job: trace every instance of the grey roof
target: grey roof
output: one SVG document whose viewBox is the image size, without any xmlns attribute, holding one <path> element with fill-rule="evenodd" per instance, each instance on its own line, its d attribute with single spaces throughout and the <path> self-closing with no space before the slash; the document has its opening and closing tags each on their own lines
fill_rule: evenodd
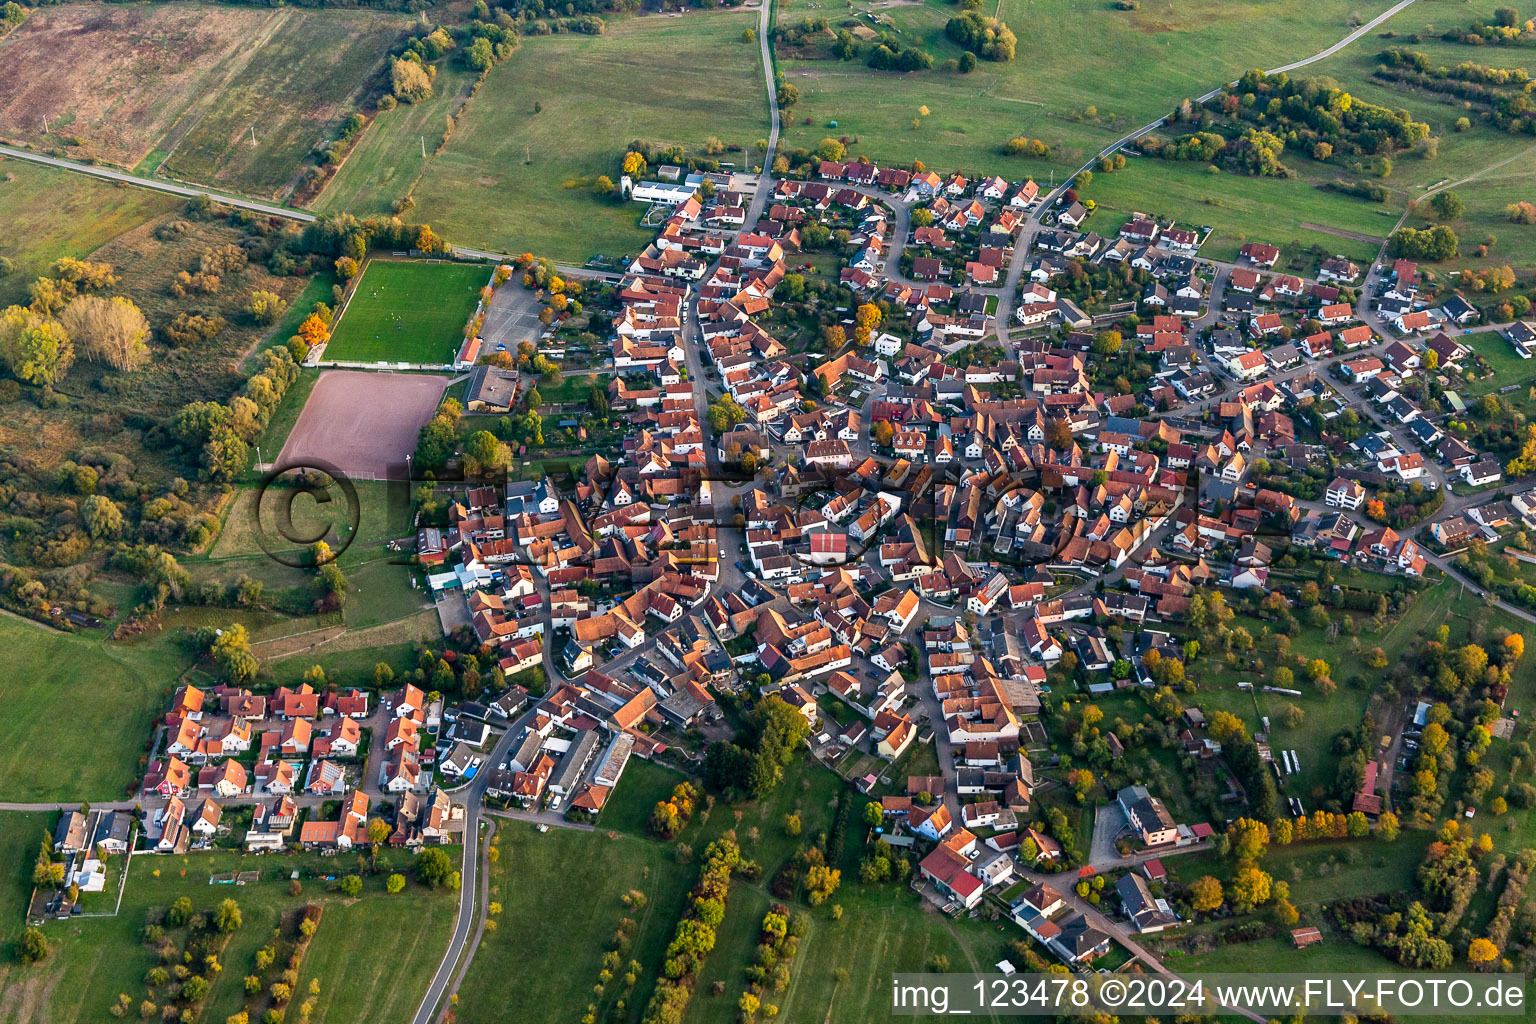
<svg viewBox="0 0 1536 1024">
<path fill-rule="evenodd" d="M 584 730 L 570 748 L 559 764 L 550 782 L 550 788 L 562 792 L 570 791 L 574 788 L 597 748 L 598 738 L 596 730 Z"/>
</svg>

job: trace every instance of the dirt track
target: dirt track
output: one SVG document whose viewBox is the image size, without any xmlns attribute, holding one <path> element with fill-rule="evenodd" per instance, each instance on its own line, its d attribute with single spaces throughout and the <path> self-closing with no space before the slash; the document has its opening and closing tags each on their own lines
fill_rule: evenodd
<svg viewBox="0 0 1536 1024">
<path fill-rule="evenodd" d="M 448 379 L 429 375 L 332 370 L 322 374 L 286 442 L 277 463 L 281 466 L 301 466 L 308 460 L 319 460 L 355 477 L 404 476 L 406 456 L 414 450 L 420 428 L 433 415 Z"/>
</svg>

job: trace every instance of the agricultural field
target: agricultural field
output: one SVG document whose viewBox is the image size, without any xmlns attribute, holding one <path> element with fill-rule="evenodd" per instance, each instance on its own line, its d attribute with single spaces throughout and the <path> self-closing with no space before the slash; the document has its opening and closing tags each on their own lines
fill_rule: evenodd
<svg viewBox="0 0 1536 1024">
<path fill-rule="evenodd" d="M 604 36 L 568 34 L 523 38 L 516 53 L 495 69 L 461 115 L 444 151 L 430 162 L 414 191 L 414 215 L 454 242 L 512 252 L 528 251 L 578 265 L 597 252 L 612 256 L 639 252 L 654 234 L 638 225 L 643 206 L 594 195 L 590 186 L 600 174 L 616 180 L 625 145 L 636 138 L 702 153 L 711 136 L 728 146 L 721 159 L 743 165 L 742 145 L 753 158 L 756 142 L 768 134 L 768 110 L 757 45 L 742 41 L 743 30 L 757 27 L 756 12 L 724 11 L 608 19 Z M 386 117 L 374 130 L 409 132 L 404 149 L 418 145 L 418 132 Z"/>
<path fill-rule="evenodd" d="M 359 11 L 286 12 L 282 24 L 264 37 L 259 48 L 238 73 L 222 85 L 206 110 L 199 111 L 184 133 L 176 131 L 160 146 L 169 152 L 159 169 L 166 176 L 224 187 L 266 198 L 284 199 L 293 189 L 309 153 L 358 107 L 407 23 L 401 16 Z"/>
<path fill-rule="evenodd" d="M 320 982 L 313 1020 L 350 1021 L 385 1013 L 376 1019 L 406 1020 L 419 1001 L 451 927 L 457 905 L 456 893 L 422 887 L 409 875 L 409 854 L 391 853 L 385 856 L 412 879 L 401 894 L 385 894 L 383 873 L 365 878 L 363 895 L 355 901 L 339 898 L 322 878 L 354 867 L 310 855 L 248 857 L 225 853 L 174 858 L 145 856 L 134 857 L 118 916 L 48 923 L 44 930 L 51 948 L 49 958 L 28 968 L 11 962 L 0 968 L 0 988 L 7 994 L 0 1008 L 8 1024 L 72 1024 L 103 1019 L 120 992 L 132 995 L 135 1006 L 145 993 L 144 974 L 160 960 L 139 938 L 148 913 L 186 895 L 197 911 L 209 911 L 225 898 L 236 899 L 244 921 L 221 956 L 226 969 L 216 976 L 203 1007 L 223 1019 L 243 1006 L 242 978 L 252 970 L 254 954 L 286 911 L 314 902 L 323 905 L 320 925 L 305 955 L 296 992 L 307 993 L 312 977 Z M 0 815 L 0 836 L 21 855 L 6 859 L 8 877 L 1 891 L 13 896 L 0 929 L 0 939 L 9 945 L 22 921 L 17 909 L 31 887 L 12 883 L 9 872 L 26 870 L 50 815 Z M 209 886 L 211 874 L 238 870 L 260 872 L 261 881 L 241 886 Z M 302 894 L 289 895 L 289 872 L 299 870 Z"/>
<path fill-rule="evenodd" d="M 450 364 L 463 342 L 463 328 L 476 306 L 480 289 L 489 282 L 489 270 L 482 265 L 418 263 L 370 260 L 323 354 L 327 361 L 358 362 L 402 362 L 418 364 Z"/>
<path fill-rule="evenodd" d="M 916 159 L 941 172 L 960 168 L 1018 178 L 1073 170 L 1099 149 L 1172 109 L 1182 98 L 1198 96 L 1256 66 L 1271 67 L 1312 54 L 1348 34 L 1350 16 L 1368 19 L 1388 4 L 1353 5 L 1332 0 L 1300 7 L 1273 0 L 1239 2 L 1144 0 L 1136 11 L 1120 11 L 1110 4 L 1081 5 L 1068 0 L 1044 0 L 1038 3 L 1003 6 L 1003 17 L 1019 40 L 1013 62 L 984 62 L 969 76 L 932 70 L 904 74 L 874 71 L 860 62 L 798 59 L 780 51 L 779 68 L 801 94 L 785 121 L 784 146 L 811 148 L 826 135 L 850 137 L 850 152 L 903 166 Z M 939 63 L 960 56 L 960 48 L 944 36 L 944 24 L 958 9 L 938 0 L 908 5 L 799 0 L 779 6 L 777 24 L 790 27 L 804 18 L 827 18 L 835 30 L 852 16 L 866 39 L 890 29 L 904 45 L 920 45 Z M 1017 135 L 1043 139 L 1053 149 L 1050 161 L 1003 157 L 1001 146 Z M 1155 74 L 1128 74 L 1137 67 L 1158 69 Z"/>
<path fill-rule="evenodd" d="M 0 137 L 50 149 L 64 146 L 72 157 L 91 157 L 131 168 L 156 147 L 177 121 L 235 76 L 255 55 L 261 42 L 287 20 L 306 17 L 303 13 L 259 8 L 184 4 L 136 5 L 69 4 L 39 9 L 0 45 Z"/>
<path fill-rule="evenodd" d="M 171 210 L 181 203 L 174 197 L 128 186 L 114 185 L 82 175 L 18 160 L 0 158 L 0 222 L 6 226 L 0 233 L 0 254 L 14 263 L 12 273 L 0 277 L 0 306 L 24 300 L 30 282 L 60 257 L 82 258 L 113 238 Z"/>
<path fill-rule="evenodd" d="M 456 115 L 469 99 L 477 75 L 450 61 L 442 61 L 433 84 L 433 95 L 424 101 L 400 105 L 389 111 L 380 111 L 316 201 L 311 204 L 318 212 L 352 214 L 358 217 L 393 214 L 395 202 L 409 195 L 441 142 L 447 117 Z"/>
</svg>

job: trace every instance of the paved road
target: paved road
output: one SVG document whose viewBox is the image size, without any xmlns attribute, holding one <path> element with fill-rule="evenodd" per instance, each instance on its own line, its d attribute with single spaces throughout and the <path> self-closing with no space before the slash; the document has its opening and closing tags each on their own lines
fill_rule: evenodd
<svg viewBox="0 0 1536 1024">
<path fill-rule="evenodd" d="M 446 994 L 477 917 L 477 891 L 484 881 L 480 878 L 479 833 L 487 781 L 493 767 L 502 763 L 514 743 L 534 717 L 536 708 L 530 707 L 503 732 L 474 781 L 453 795 L 465 805 L 464 840 L 461 867 L 461 885 L 458 915 L 449 945 L 418 1010 L 413 1018 L 413 1024 L 429 1024 L 435 1018 L 437 1006 Z"/>
<path fill-rule="evenodd" d="M 772 18 L 772 0 L 760 0 L 758 38 L 771 121 L 767 147 L 762 159 L 762 169 L 752 203 L 748 211 L 746 225 L 751 229 L 762 216 L 772 191 L 772 168 L 781 130 L 781 112 L 777 103 L 771 51 Z"/>
</svg>

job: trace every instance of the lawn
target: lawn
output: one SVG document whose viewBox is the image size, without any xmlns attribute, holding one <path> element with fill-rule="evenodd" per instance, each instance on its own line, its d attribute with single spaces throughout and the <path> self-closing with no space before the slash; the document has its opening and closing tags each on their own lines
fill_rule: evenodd
<svg viewBox="0 0 1536 1024">
<path fill-rule="evenodd" d="M 1012 923 L 951 920 L 928 907 L 903 886 L 886 885 L 867 892 L 865 903 L 850 899 L 865 888 L 845 873 L 844 890 L 838 894 L 846 909 L 840 921 L 824 909 L 811 912 L 811 927 L 792 969 L 792 981 L 781 1002 L 781 1016 L 788 1020 L 859 1024 L 890 1017 L 890 977 L 895 972 L 926 972 L 931 956 L 945 956 L 951 971 L 992 973 L 999 959 L 1015 959 L 1007 945 L 1026 936 Z M 847 972 L 847 983 L 838 981 L 839 970 Z"/>
<path fill-rule="evenodd" d="M 433 892 L 414 885 L 395 896 L 375 894 L 355 903 L 336 902 L 328 905 L 305 961 L 300 983 L 307 987 L 309 978 L 319 978 L 322 988 L 311 1021 L 315 1024 L 351 1024 L 356 1021 L 405 1022 L 411 1020 L 446 947 L 456 914 L 456 894 Z"/>
<path fill-rule="evenodd" d="M 489 272 L 481 265 L 370 260 L 324 352 L 326 361 L 440 364 L 451 362 L 463 341 L 463 328 L 479 301 L 478 291 L 488 283 Z"/>
<path fill-rule="evenodd" d="M 1369 840 L 1307 842 L 1285 846 L 1271 845 L 1262 863 L 1275 879 L 1288 882 L 1296 906 L 1314 908 L 1343 896 L 1398 892 L 1413 888 L 1415 875 L 1431 833 L 1406 829 L 1394 843 Z M 1172 879 L 1186 884 L 1207 873 L 1225 882 L 1229 879 L 1234 861 L 1207 853 L 1197 853 L 1163 859 Z"/>
<path fill-rule="evenodd" d="M 293 190 L 301 167 L 321 139 L 333 136 L 338 125 L 358 108 L 360 96 L 409 22 L 401 16 L 361 11 L 295 12 L 261 44 L 254 57 L 226 84 L 184 137 L 176 138 L 160 170 L 167 176 L 228 187 L 264 197 L 283 198 Z"/>
<path fill-rule="evenodd" d="M 179 673 L 190 664 L 190 657 L 170 643 L 148 643 L 131 648 L 103 643 L 98 636 L 64 634 L 8 616 L 0 617 L 0 647 L 7 651 L 0 687 L 0 778 L 6 780 L 0 791 L 5 801 L 30 802 L 49 800 L 120 799 L 133 776 L 136 761 L 150 735 L 152 724 Z"/>
<path fill-rule="evenodd" d="M 7 225 L 0 235 L 0 254 L 16 264 L 10 275 L 0 276 L 0 305 L 23 301 L 31 281 L 61 257 L 82 258 L 118 235 L 175 208 L 181 202 L 174 197 L 124 185 L 115 185 L 79 174 L 12 159 L 0 159 L 0 221 Z"/>
<path fill-rule="evenodd" d="M 957 168 L 1015 178 L 1031 174 L 1042 180 L 1072 170 L 1104 146 L 1172 109 L 1182 98 L 1197 96 L 1253 67 L 1270 67 L 1306 56 L 1346 36 L 1351 12 L 1368 19 L 1386 4 L 1353 5 L 1331 0 L 1299 7 L 1274 0 L 1143 0 L 1135 11 L 1119 11 L 1110 3 L 1083 4 L 1068 0 L 1039 0 L 1030 4 L 1003 5 L 1003 16 L 1019 40 L 1014 61 L 984 62 L 969 76 L 933 70 L 905 74 L 872 71 L 861 62 L 799 59 L 781 48 L 778 65 L 802 97 L 785 122 L 784 146 L 810 148 L 826 135 L 850 137 L 850 151 L 904 166 L 916 158 L 942 173 Z M 943 36 L 944 25 L 957 8 L 935 0 L 915 5 L 831 4 L 810 0 L 780 4 L 777 24 L 789 27 L 804 17 L 826 17 L 837 27 L 848 12 L 859 16 L 865 31 L 891 29 L 904 45 L 921 45 L 938 63 L 960 56 L 960 48 Z M 1018 134 L 1041 139 L 1053 148 L 1050 161 L 1002 157 L 1001 145 Z M 1126 75 L 1126 67 L 1157 67 L 1156 75 Z"/>
<path fill-rule="evenodd" d="M 743 30 L 757 27 L 757 12 L 722 11 L 607 19 L 607 31 L 599 37 L 573 33 L 523 38 L 517 52 L 493 71 L 461 116 L 446 149 L 432 160 L 416 186 L 414 214 L 453 242 L 513 252 L 526 251 L 577 264 L 598 252 L 610 256 L 638 253 L 654 234 L 638 225 L 643 206 L 595 196 L 589 184 L 602 174 L 617 181 L 625 144 L 636 138 L 701 154 L 712 136 L 729 147 L 718 158 L 743 165 L 741 146 L 752 147 L 768 134 L 768 115 L 758 47 L 742 41 Z M 407 134 L 406 144 L 390 143 L 399 151 L 417 145 L 419 132 L 404 121 L 384 120 L 374 129 Z M 394 183 L 381 169 L 379 187 Z"/>
<path fill-rule="evenodd" d="M 261 531 L 273 522 L 280 504 L 288 504 L 296 536 L 311 536 L 330 526 L 335 531 L 346 526 L 351 520 L 338 514 L 339 495 L 322 505 L 308 492 L 298 492 L 287 503 L 287 491 L 275 485 L 262 494 L 252 487 L 238 489 L 229 506 L 222 530 L 211 551 L 211 561 L 266 554 L 261 542 Z M 410 530 L 411 509 L 405 485 L 391 481 L 353 481 L 357 493 L 358 523 L 355 540 L 339 557 L 342 567 L 375 554 L 366 550 L 369 544 L 405 536 Z"/>
<path fill-rule="evenodd" d="M 1466 386 L 1466 394 L 1476 396 L 1500 389 L 1511 384 L 1522 384 L 1536 378 L 1536 361 L 1520 358 L 1510 342 L 1498 332 L 1483 332 L 1461 337 L 1460 341 L 1478 353 L 1493 368 L 1493 374 Z M 1510 395 L 1510 399 L 1519 399 L 1520 395 Z"/>
<path fill-rule="evenodd" d="M 234 854 L 194 854 L 180 858 L 141 856 L 134 859 L 119 916 L 49 923 L 43 927 L 51 948 L 50 958 L 28 969 L 12 964 L 0 969 L 0 986 L 11 1000 L 5 1004 L 6 1024 L 69 1024 L 106 1019 L 108 1006 L 123 992 L 137 1001 L 145 995 L 144 975 L 159 959 L 138 937 L 148 912 L 188 895 L 197 911 L 210 910 L 226 897 L 238 901 L 244 920 L 222 955 L 225 970 L 214 978 L 202 1018 L 221 1021 L 243 1005 L 242 978 L 253 970 L 253 956 L 284 910 L 319 901 L 325 907 L 319 928 L 307 952 L 297 993 L 306 993 L 311 976 L 320 980 L 314 1021 L 408 1020 L 425 990 L 427 979 L 438 962 L 456 911 L 456 895 L 447 890 L 432 891 L 411 882 L 401 894 L 386 895 L 383 874 L 365 878 L 364 894 L 357 902 L 340 899 L 319 876 L 352 870 L 355 864 L 305 855 L 246 857 Z M 13 843 L 21 856 L 4 860 L 9 865 L 29 866 L 44 816 L 0 815 L 0 832 L 9 854 Z M 259 870 L 262 880 L 245 886 L 209 886 L 210 874 L 235 870 Z M 12 901 L 0 927 L 0 939 L 9 939 L 20 920 L 20 907 Z M 299 870 L 303 893 L 289 896 L 289 872 Z M 409 874 L 409 855 L 395 853 L 395 866 Z M 24 899 L 23 886 L 7 884 L 3 892 Z"/>
</svg>

